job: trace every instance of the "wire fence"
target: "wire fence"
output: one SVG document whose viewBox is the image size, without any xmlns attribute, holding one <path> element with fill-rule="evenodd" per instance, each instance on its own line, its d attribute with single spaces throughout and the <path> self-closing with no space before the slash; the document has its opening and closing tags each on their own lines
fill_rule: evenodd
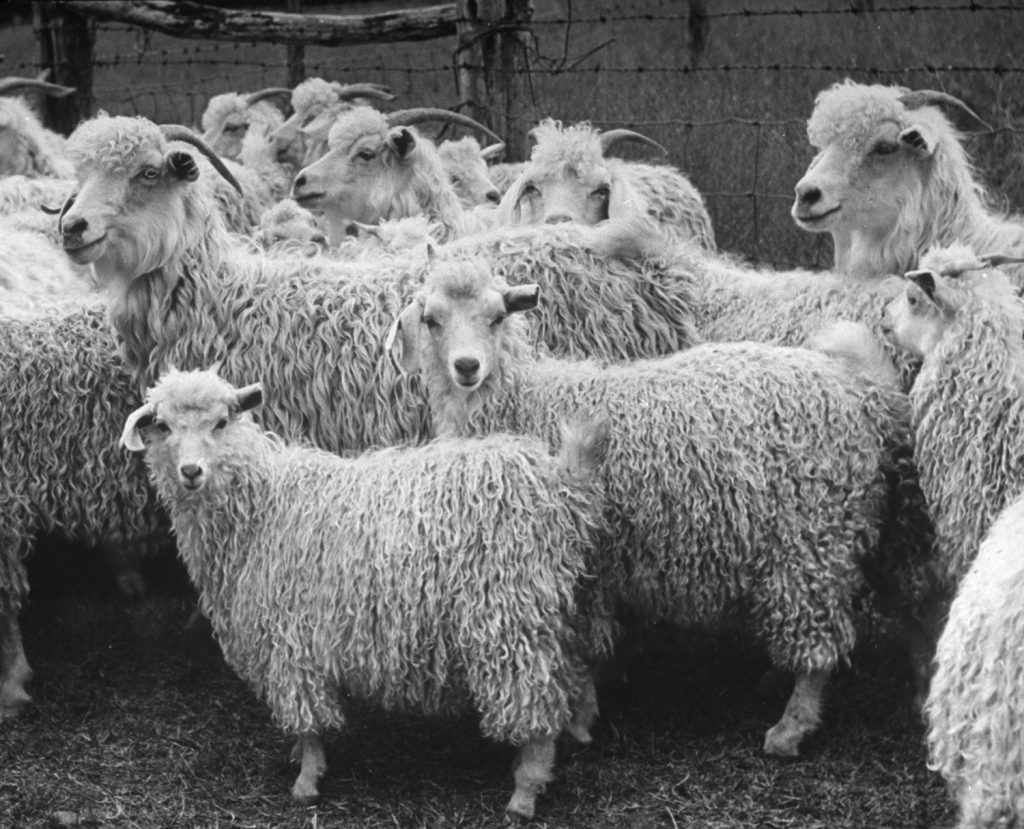
<svg viewBox="0 0 1024 829">
<path fill-rule="evenodd" d="M 830 242 L 796 229 L 788 215 L 793 189 L 813 155 L 804 129 L 817 92 L 847 76 L 863 82 L 942 89 L 968 101 L 996 129 L 966 140 L 983 179 L 1004 206 L 1024 205 L 1024 97 L 1018 92 L 1024 67 L 1024 4 L 1005 2 L 874 2 L 870 0 L 808 2 L 720 0 L 694 20 L 681 0 L 537 0 L 527 42 L 530 98 L 519 112 L 501 114 L 525 131 L 544 116 L 570 123 L 586 119 L 602 129 L 623 126 L 643 132 L 669 149 L 669 162 L 683 169 L 705 196 L 722 249 L 765 263 L 819 267 L 831 264 Z M 94 55 L 94 91 L 99 107 L 114 113 L 139 113 L 158 121 L 197 124 L 211 95 L 228 90 L 246 91 L 287 81 L 288 53 L 283 45 L 181 40 L 123 25 L 98 25 Z M 338 48 L 305 47 L 306 76 L 387 83 L 400 96 L 398 105 L 454 106 L 459 100 L 455 67 L 457 46 L 454 39 Z M 0 32 L 7 72 L 37 72 L 39 55 L 13 30 Z M 352 4 L 331 7 L 316 2 L 315 13 L 353 14 Z M 414 4 L 397 0 L 365 8 L 370 13 Z"/>
</svg>

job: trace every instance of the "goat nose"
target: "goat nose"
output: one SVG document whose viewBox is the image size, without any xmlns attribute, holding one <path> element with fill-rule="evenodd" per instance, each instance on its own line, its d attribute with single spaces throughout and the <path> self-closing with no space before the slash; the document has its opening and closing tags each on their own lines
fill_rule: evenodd
<svg viewBox="0 0 1024 829">
<path fill-rule="evenodd" d="M 501 197 L 497 190 L 494 189 L 487 192 L 485 198 L 490 202 L 497 204 L 501 202 Z"/>
<path fill-rule="evenodd" d="M 480 367 L 480 363 L 478 359 L 469 357 L 460 357 L 455 360 L 454 365 L 457 372 L 465 376 L 470 376 L 476 373 Z"/>
<path fill-rule="evenodd" d="M 64 223 L 62 226 L 62 232 L 65 234 L 77 234 L 84 233 L 88 228 L 88 221 L 83 217 L 72 220 L 70 223 Z"/>
<path fill-rule="evenodd" d="M 568 223 L 572 221 L 572 217 L 566 213 L 556 213 L 546 216 L 545 223 L 550 224 Z"/>
<path fill-rule="evenodd" d="M 306 185 L 306 179 L 305 175 L 299 175 L 294 182 L 293 189 L 299 190 Z"/>
<path fill-rule="evenodd" d="M 822 198 L 822 193 L 820 189 L 816 187 L 801 187 L 799 185 L 796 189 L 798 201 L 805 205 L 812 205 L 818 202 Z"/>
<path fill-rule="evenodd" d="M 180 467 L 180 475 L 188 481 L 193 483 L 202 475 L 202 468 L 197 464 L 185 464 Z"/>
<path fill-rule="evenodd" d="M 325 236 L 321 234 L 316 234 L 311 237 L 310 241 L 315 244 L 326 246 L 327 241 Z"/>
</svg>

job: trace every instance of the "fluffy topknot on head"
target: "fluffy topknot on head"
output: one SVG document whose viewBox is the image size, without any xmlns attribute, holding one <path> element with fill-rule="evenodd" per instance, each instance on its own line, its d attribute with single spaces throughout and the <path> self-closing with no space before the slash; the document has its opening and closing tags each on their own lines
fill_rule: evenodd
<svg viewBox="0 0 1024 829">
<path fill-rule="evenodd" d="M 508 289 L 508 284 L 502 277 L 494 273 L 488 262 L 481 257 L 464 254 L 453 253 L 432 261 L 424 283 L 424 293 L 439 292 L 453 299 L 474 298 L 486 290 L 495 290 L 502 292 Z"/>
<path fill-rule="evenodd" d="M 564 128 L 561 122 L 549 118 L 540 122 L 531 132 L 536 142 L 531 154 L 530 163 L 549 168 L 564 165 L 570 169 L 580 171 L 603 159 L 604 155 L 599 132 L 593 128 L 589 122 L 582 122 Z"/>
<path fill-rule="evenodd" d="M 335 86 L 320 78 L 308 78 L 296 86 L 292 91 L 291 100 L 292 108 L 297 112 L 305 112 L 317 107 L 321 108 L 337 102 L 338 98 Z"/>
<path fill-rule="evenodd" d="M 216 95 L 210 99 L 201 119 L 202 130 L 207 131 L 218 125 L 223 124 L 229 116 L 235 114 L 244 115 L 248 107 L 246 97 L 237 92 L 229 92 Z"/>
<path fill-rule="evenodd" d="M 173 368 L 163 374 L 154 386 L 148 389 L 146 393 L 145 402 L 153 407 L 159 416 L 174 410 L 206 411 L 215 412 L 226 406 L 230 409 L 234 407 L 238 391 L 227 381 L 219 376 L 215 367 L 199 370 L 181 371 Z"/>
<path fill-rule="evenodd" d="M 815 101 L 815 106 L 807 126 L 807 132 L 810 143 L 819 150 L 836 143 L 852 153 L 865 153 L 876 138 L 879 123 L 894 122 L 901 130 L 911 125 L 914 120 L 926 119 L 952 133 L 953 128 L 943 114 L 933 107 L 927 107 L 920 110 L 909 110 L 899 99 L 910 91 L 905 87 L 861 84 L 847 79 L 820 92 Z M 910 112 L 915 112 L 913 120 Z"/>
<path fill-rule="evenodd" d="M 302 207 L 292 199 L 283 199 L 265 210 L 261 215 L 260 226 L 265 227 L 275 224 L 288 222 L 294 220 L 309 220 L 315 222 L 313 214 L 308 210 Z"/>
<path fill-rule="evenodd" d="M 356 106 L 337 119 L 331 128 L 328 137 L 328 147 L 333 150 L 340 146 L 350 146 L 359 138 L 366 135 L 377 135 L 383 140 L 390 128 L 387 120 L 384 114 L 374 108 L 366 106 Z"/>
<path fill-rule="evenodd" d="M 946 276 L 955 276 L 970 271 L 983 268 L 987 265 L 968 244 L 954 243 L 948 246 L 931 248 L 922 257 L 920 261 L 920 269 L 929 270 L 935 273 Z"/>
<path fill-rule="evenodd" d="M 126 173 L 138 167 L 144 159 L 158 153 L 162 156 L 167 151 L 167 143 L 159 127 L 151 121 L 141 116 L 110 116 L 101 111 L 96 117 L 80 124 L 68 139 L 66 154 L 76 167 L 86 164 L 95 164 L 118 173 Z"/>
</svg>

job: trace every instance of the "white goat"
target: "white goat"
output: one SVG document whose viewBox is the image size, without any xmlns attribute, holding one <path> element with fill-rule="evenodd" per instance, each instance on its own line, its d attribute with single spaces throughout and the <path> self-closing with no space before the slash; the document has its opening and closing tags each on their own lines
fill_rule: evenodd
<svg viewBox="0 0 1024 829">
<path fill-rule="evenodd" d="M 0 177 L 18 174 L 35 177 L 69 177 L 73 174 L 71 165 L 64 157 L 64 137 L 45 128 L 37 115 L 22 98 L 1 97 L 0 102 Z M 61 97 L 74 93 L 75 89 L 34 79 L 8 77 L 0 81 L 0 96 L 12 95 L 21 90 L 39 90 L 50 96 Z"/>
<path fill-rule="evenodd" d="M 901 274 L 916 267 L 921 257 L 932 246 L 962 242 L 981 252 L 1024 253 L 1024 222 L 1018 217 L 1008 217 L 990 207 L 992 200 L 976 177 L 958 132 L 939 108 L 944 106 L 968 119 L 973 127 L 988 127 L 961 101 L 945 93 L 857 83 L 847 80 L 820 92 L 808 124 L 808 138 L 818 153 L 796 186 L 796 198 L 791 213 L 799 226 L 812 232 L 830 232 L 835 246 L 835 270 L 855 277 Z"/>
<path fill-rule="evenodd" d="M 352 222 L 374 224 L 386 219 L 395 219 L 422 214 L 430 221 L 439 222 L 447 238 L 463 233 L 463 211 L 433 142 L 419 134 L 411 125 L 427 121 L 444 120 L 477 129 L 495 139 L 496 135 L 466 116 L 443 109 L 422 108 L 383 113 L 368 107 L 357 107 L 337 117 L 330 131 L 327 154 L 298 173 L 293 186 L 293 196 L 298 203 L 314 211 L 322 210 L 331 246 L 341 244 Z"/>
<path fill-rule="evenodd" d="M 540 441 L 506 435 L 474 440 L 441 440 L 422 447 L 384 449 L 345 459 L 305 446 L 290 446 L 254 425 L 247 413 L 263 400 L 260 384 L 236 388 L 209 370 L 167 373 L 126 422 L 122 440 L 129 449 L 145 452 L 151 477 L 172 518 L 181 554 L 228 663 L 267 701 L 278 724 L 296 737 L 301 770 L 291 793 L 304 805 L 315 801 L 326 765 L 321 736 L 346 722 L 346 699 L 363 699 L 387 709 L 438 715 L 473 708 L 485 735 L 520 747 L 509 813 L 532 819 L 536 797 L 552 776 L 556 739 L 564 730 L 586 739 L 594 711 L 586 663 L 605 654 L 611 628 L 610 614 L 592 609 L 603 604 L 592 561 L 599 545 L 603 500 L 595 480 L 607 434 L 590 426 L 568 433 L 558 461 Z"/>
<path fill-rule="evenodd" d="M 488 161 L 498 156 L 504 151 L 505 145 L 501 142 L 482 148 L 476 138 L 468 135 L 461 139 L 444 141 L 438 145 L 439 156 L 462 206 L 467 209 L 486 204 L 497 205 L 501 199 L 501 195 L 496 186 L 490 179 Z"/>
<path fill-rule="evenodd" d="M 621 141 L 633 141 L 651 146 L 665 154 L 665 148 L 635 131 L 621 129 L 599 132 L 586 123 L 565 127 L 559 122 L 547 118 L 530 132 L 536 142 L 529 160 L 520 169 L 518 178 L 508 189 L 501 201 L 502 222 L 513 225 L 575 221 L 591 225 L 609 218 L 635 213 L 650 216 L 672 240 L 691 241 L 709 250 L 716 248 L 710 219 L 700 193 L 677 169 L 664 165 L 657 166 L 606 157 L 606 153 Z"/>
<path fill-rule="evenodd" d="M 276 159 L 296 170 L 318 158 L 326 151 L 327 135 L 334 118 L 351 107 L 376 101 L 389 101 L 395 98 L 387 86 L 370 83 L 344 85 L 336 82 L 330 83 L 320 78 L 310 78 L 303 81 L 292 90 L 291 105 L 293 112 L 272 135 Z"/>
</svg>

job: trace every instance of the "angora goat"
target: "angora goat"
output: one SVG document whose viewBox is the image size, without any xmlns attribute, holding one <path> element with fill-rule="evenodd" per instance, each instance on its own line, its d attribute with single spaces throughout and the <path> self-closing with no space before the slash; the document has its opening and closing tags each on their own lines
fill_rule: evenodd
<svg viewBox="0 0 1024 829">
<path fill-rule="evenodd" d="M 606 551 L 614 589 L 644 620 L 714 625 L 727 612 L 740 609 L 767 648 L 776 666 L 797 672 L 797 684 L 782 719 L 765 735 L 766 752 L 794 756 L 803 737 L 817 727 L 822 693 L 829 673 L 848 656 L 854 640 L 852 598 L 862 581 L 862 562 L 885 554 L 878 542 L 889 511 L 886 477 L 910 427 L 905 396 L 820 352 L 747 343 L 699 345 L 670 357 L 611 366 L 537 358 L 525 343 L 517 314 L 538 304 L 537 285 L 507 286 L 482 259 L 438 261 L 420 294 L 397 321 L 394 347 L 407 371 L 422 371 L 437 431 L 466 434 L 506 430 L 550 437 L 567 412 L 610 419 L 612 436 L 604 473 L 613 533 Z"/>
<path fill-rule="evenodd" d="M 595 474 L 606 435 L 592 428 L 569 434 L 558 462 L 539 441 L 509 436 L 436 442 L 414 449 L 384 449 L 347 460 L 312 448 L 288 446 L 253 423 L 247 412 L 263 400 L 259 384 L 236 389 L 211 371 L 167 373 L 125 423 L 123 441 L 130 450 L 145 450 L 151 477 L 172 518 L 182 556 L 229 664 L 267 701 L 279 726 L 297 736 L 302 768 L 292 792 L 304 804 L 318 797 L 317 782 L 326 767 L 321 735 L 345 723 L 341 692 L 392 709 L 447 713 L 471 707 L 479 712 L 484 735 L 521 747 L 509 812 L 528 818 L 534 814 L 535 798 L 551 777 L 557 735 L 572 727 L 586 738 L 588 683 L 586 660 L 602 654 L 610 632 L 598 623 L 600 600 L 588 555 L 597 543 L 603 505 Z"/>
</svg>

